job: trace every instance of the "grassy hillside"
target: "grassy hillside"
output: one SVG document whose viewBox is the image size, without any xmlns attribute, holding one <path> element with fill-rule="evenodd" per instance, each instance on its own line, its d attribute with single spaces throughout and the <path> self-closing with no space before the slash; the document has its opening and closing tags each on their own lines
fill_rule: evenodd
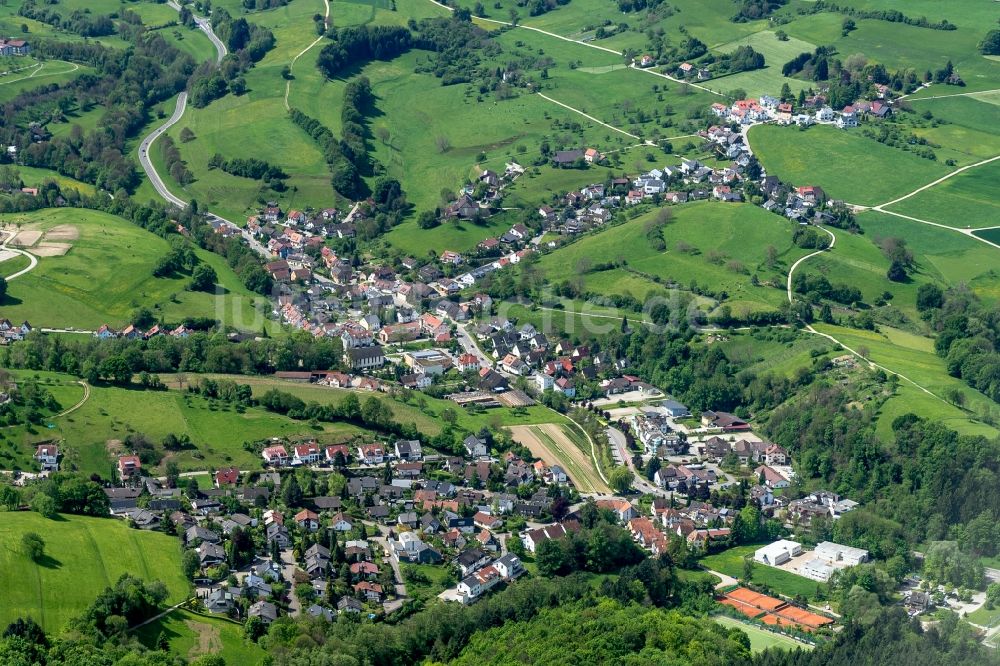
<svg viewBox="0 0 1000 666">
<path fill-rule="evenodd" d="M 889 435 L 892 418 L 907 412 L 913 412 L 947 425 L 964 434 L 981 434 L 991 437 L 997 436 L 997 429 L 979 421 L 978 416 L 989 415 L 994 419 L 1000 417 L 1000 410 L 995 403 L 960 380 L 949 375 L 944 360 L 935 354 L 932 339 L 883 326 L 877 331 L 865 331 L 822 324 L 814 324 L 818 331 L 832 335 L 856 351 L 867 355 L 870 360 L 906 377 L 932 393 L 927 393 L 905 381 L 900 380 L 901 392 L 885 404 L 880 422 L 880 434 Z M 960 395 L 965 408 L 959 408 L 950 403 L 956 395 Z"/>
<path fill-rule="evenodd" d="M 344 442 L 357 437 L 373 437 L 373 433 L 343 422 L 319 423 L 315 426 L 255 407 L 241 413 L 226 404 L 177 390 L 177 376 L 165 375 L 161 379 L 175 389 L 167 391 L 144 391 L 108 386 L 91 386 L 89 399 L 72 414 L 43 420 L 43 426 L 29 429 L 22 426 L 0 429 L 0 469 L 35 469 L 32 457 L 37 442 L 61 441 L 64 454 L 64 468 L 109 477 L 114 458 L 128 434 L 141 433 L 158 446 L 167 434 L 188 435 L 194 446 L 177 452 L 165 452 L 161 467 L 168 459 L 177 462 L 181 470 L 203 470 L 232 465 L 248 470 L 260 467 L 260 456 L 243 448 L 244 443 L 273 437 L 292 438 L 313 437 L 324 443 Z M 516 413 L 506 407 L 472 415 L 448 400 L 404 392 L 405 402 L 381 393 L 357 393 L 362 402 L 371 395 L 389 405 L 397 422 L 414 424 L 419 432 L 430 437 L 441 432 L 444 422 L 442 415 L 447 409 L 455 413 L 457 427 L 474 432 L 486 425 L 495 428 L 510 425 L 565 422 L 565 417 L 538 405 Z M 218 379 L 228 379 L 251 385 L 257 395 L 274 388 L 323 404 L 340 404 L 351 391 L 284 381 L 268 377 L 206 375 Z M 55 373 L 16 372 L 25 375 L 38 376 L 66 410 L 82 399 L 82 389 L 71 376 Z M 200 375 L 187 373 L 185 382 L 195 381 Z M 138 402 L 145 408 L 136 410 Z"/>
<path fill-rule="evenodd" d="M 161 637 L 166 639 L 171 653 L 190 659 L 211 654 L 219 654 L 229 663 L 244 666 L 256 666 L 264 661 L 265 651 L 256 644 L 244 638 L 242 625 L 227 618 L 193 613 L 186 610 L 178 609 L 168 615 L 137 630 L 136 635 L 148 648 L 155 649 Z"/>
<path fill-rule="evenodd" d="M 272 437 L 315 437 L 323 441 L 342 441 L 363 433 L 360 429 L 341 423 L 326 423 L 312 429 L 308 423 L 294 420 L 255 407 L 239 413 L 229 406 L 178 391 L 146 392 L 114 387 L 91 387 L 90 397 L 78 410 L 65 416 L 48 420 L 43 427 L 30 431 L 20 427 L 0 430 L 0 468 L 8 469 L 18 464 L 24 469 L 34 469 L 31 457 L 36 442 L 62 440 L 66 468 L 109 477 L 114 453 L 119 450 L 118 443 L 132 433 L 141 433 L 157 444 L 169 433 L 189 435 L 195 447 L 170 454 L 183 470 L 201 470 L 233 465 L 247 469 L 259 468 L 260 457 L 243 449 L 243 443 Z M 53 373 L 39 373 L 64 393 L 55 395 L 65 409 L 82 399 L 82 389 L 67 376 Z M 135 406 L 141 403 L 145 407 L 138 411 Z"/>
<path fill-rule="evenodd" d="M 27 319 L 35 326 L 95 329 L 103 323 L 118 325 L 126 324 L 136 307 L 145 306 L 167 321 L 177 321 L 190 316 L 212 317 L 246 330 L 259 330 L 265 321 L 254 309 L 254 303 L 263 299 L 247 290 L 220 256 L 198 250 L 198 257 L 216 270 L 223 291 L 221 295 L 186 291 L 189 277 L 154 278 L 151 270 L 170 248 L 165 240 L 121 218 L 96 211 L 69 209 L 49 209 L 30 213 L 6 216 L 7 225 L 21 224 L 21 231 L 49 232 L 56 227 L 71 227 L 79 237 L 57 240 L 72 247 L 62 256 L 40 256 L 38 267 L 11 283 L 3 307 L 6 316 L 16 319 Z M 34 246 L 27 249 L 43 255 Z"/>
<path fill-rule="evenodd" d="M 857 217 L 868 237 L 874 239 L 882 237 L 900 237 L 906 239 L 908 248 L 914 252 L 917 264 L 916 277 L 939 282 L 946 285 L 965 284 L 981 298 L 994 301 L 1000 299 L 1000 269 L 997 264 L 999 250 L 959 233 L 868 210 Z M 843 233 L 838 235 L 838 244 L 834 254 L 839 254 Z M 915 307 L 915 301 L 906 301 L 908 307 Z M 901 290 L 908 292 L 904 285 Z M 866 286 L 858 285 L 864 290 Z"/>
<path fill-rule="evenodd" d="M 621 225 L 597 233 L 545 255 L 537 265 L 550 282 L 573 281 L 581 274 L 587 290 L 606 295 L 628 293 L 642 300 L 649 291 L 632 292 L 631 289 L 646 286 L 655 293 L 663 291 L 664 286 L 642 276 L 643 282 L 620 282 L 620 271 L 598 271 L 593 268 L 602 262 L 623 262 L 629 271 L 657 277 L 665 283 L 674 282 L 685 290 L 693 282 L 717 292 L 724 292 L 736 315 L 742 310 L 763 310 L 779 307 L 785 298 L 783 290 L 773 287 L 751 285 L 751 274 L 756 273 L 761 283 L 773 279 L 778 288 L 784 284 L 781 278 L 789 263 L 806 253 L 792 244 L 792 227 L 786 220 L 751 205 L 699 202 L 672 208 L 673 220 L 662 229 L 667 249 L 661 252 L 654 249 L 647 237 L 647 225 L 656 218 L 657 212 L 653 211 Z M 774 246 L 777 258 L 773 268 L 764 265 L 768 246 Z"/>
<path fill-rule="evenodd" d="M 749 131 L 750 144 L 766 171 L 796 185 L 820 185 L 829 197 L 863 205 L 877 205 L 903 195 L 946 174 L 950 170 L 946 166 L 876 142 L 861 135 L 859 130 L 841 130 L 831 126 L 816 126 L 802 132 L 799 128 L 760 124 Z"/>
<path fill-rule="evenodd" d="M 120 520 L 63 515 L 54 520 L 45 519 L 35 512 L 0 513 L 0 589 L 4 590 L 0 613 L 0 624 L 4 625 L 19 617 L 33 617 L 48 633 L 56 633 L 93 601 L 97 594 L 127 572 L 150 581 L 159 580 L 165 583 L 170 593 L 167 603 L 177 603 L 189 594 L 189 586 L 181 571 L 181 548 L 178 539 L 164 534 L 129 529 Z M 21 552 L 20 539 L 28 531 L 39 533 L 45 541 L 45 559 L 37 565 Z"/>
</svg>

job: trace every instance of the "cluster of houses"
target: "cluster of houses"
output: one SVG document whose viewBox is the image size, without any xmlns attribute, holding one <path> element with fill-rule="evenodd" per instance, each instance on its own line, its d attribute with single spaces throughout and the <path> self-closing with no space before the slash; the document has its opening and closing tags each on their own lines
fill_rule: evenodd
<svg viewBox="0 0 1000 666">
<path fill-rule="evenodd" d="M 157 324 L 144 331 L 138 327 L 131 324 L 122 329 L 116 329 L 107 324 L 103 324 L 92 334 L 98 339 L 113 339 L 118 338 L 130 340 L 147 340 L 162 335 L 178 338 L 186 338 L 195 331 L 182 324 L 174 328 L 162 328 Z"/>
<path fill-rule="evenodd" d="M 780 124 L 793 124 L 804 126 L 815 124 L 833 124 L 840 128 L 858 127 L 859 117 L 886 118 L 893 112 L 886 100 L 865 101 L 861 100 L 838 111 L 825 104 L 826 100 L 822 94 L 809 98 L 797 113 L 792 104 L 764 94 L 758 99 L 748 99 L 736 100 L 730 105 L 715 102 L 711 107 L 713 114 L 724 121 L 747 126 L 763 122 L 776 122 Z"/>
<path fill-rule="evenodd" d="M 398 440 L 392 444 L 321 445 L 313 440 L 287 445 L 273 443 L 261 452 L 265 464 L 277 468 L 331 463 L 349 476 L 342 495 L 311 497 L 284 513 L 272 507 L 288 474 L 276 471 L 246 473 L 231 467 L 213 472 L 214 488 L 202 488 L 195 497 L 185 497 L 180 490 L 143 474 L 140 460 L 134 455 L 121 455 L 116 465 L 123 485 L 106 489 L 113 514 L 127 519 L 138 529 L 168 529 L 182 535 L 186 546 L 197 554 L 204 602 L 210 611 L 259 615 L 264 622 L 273 621 L 283 604 L 271 595 L 273 581 L 314 585 L 317 598 L 330 599 L 325 592 L 341 558 L 349 565 L 351 594 L 310 613 L 356 612 L 367 603 L 384 603 L 392 593 L 383 580 L 389 571 L 367 538 L 365 526 L 382 525 L 389 529 L 383 551 L 401 562 L 455 566 L 461 577 L 458 600 L 468 604 L 500 583 L 513 580 L 525 571 L 519 559 L 505 551 L 497 535 L 510 516 L 543 521 L 569 481 L 562 468 L 525 460 L 510 452 L 494 458 L 488 442 L 472 434 L 462 443 L 466 456 L 446 456 L 427 452 L 419 440 Z M 261 558 L 247 571 L 239 571 L 239 585 L 221 586 L 220 577 L 229 573 L 226 543 L 237 529 L 250 530 L 271 550 L 286 551 L 302 543 L 294 577 L 267 558 Z M 38 449 L 37 457 L 58 464 L 58 448 L 45 446 Z M 331 539 L 343 545 L 333 548 Z"/>
<path fill-rule="evenodd" d="M 489 169 L 483 169 L 479 174 L 475 182 L 466 184 L 461 190 L 457 199 L 446 206 L 442 212 L 442 218 L 446 220 L 462 219 L 475 220 L 490 216 L 502 195 L 502 191 L 524 173 L 524 168 L 516 162 L 507 162 L 505 166 L 504 174 L 500 174 Z"/>
<path fill-rule="evenodd" d="M 20 325 L 14 324 L 8 319 L 2 318 L 0 321 L 0 345 L 6 345 L 14 342 L 23 340 L 33 329 L 28 321 L 24 321 Z"/>
</svg>

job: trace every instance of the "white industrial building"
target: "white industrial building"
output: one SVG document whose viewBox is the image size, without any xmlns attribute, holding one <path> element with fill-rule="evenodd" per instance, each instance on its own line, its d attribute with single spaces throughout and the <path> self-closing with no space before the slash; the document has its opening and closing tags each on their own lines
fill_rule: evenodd
<svg viewBox="0 0 1000 666">
<path fill-rule="evenodd" d="M 832 542 L 825 541 L 817 545 L 815 549 L 815 556 L 820 559 L 832 563 L 841 563 L 848 566 L 860 564 L 868 560 L 868 551 L 863 549 L 842 545 Z"/>
<path fill-rule="evenodd" d="M 755 551 L 754 557 L 755 561 L 771 566 L 778 566 L 788 561 L 793 557 L 800 555 L 802 552 L 801 544 L 797 542 L 782 539 L 760 548 Z"/>
<path fill-rule="evenodd" d="M 818 558 L 813 558 L 804 564 L 798 571 L 801 575 L 817 581 L 824 582 L 828 581 L 835 569 L 827 562 Z"/>
</svg>

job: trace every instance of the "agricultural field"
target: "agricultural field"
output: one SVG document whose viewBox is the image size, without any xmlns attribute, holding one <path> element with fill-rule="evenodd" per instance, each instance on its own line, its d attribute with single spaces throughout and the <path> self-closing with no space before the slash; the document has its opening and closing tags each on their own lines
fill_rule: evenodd
<svg viewBox="0 0 1000 666">
<path fill-rule="evenodd" d="M 823 585 L 812 580 L 787 571 L 754 562 L 752 582 L 769 587 L 774 592 L 791 597 L 801 595 L 807 598 L 816 598 L 817 588 Z M 742 577 L 744 556 L 752 555 L 761 546 L 758 544 L 733 547 L 722 552 L 706 556 L 700 559 L 700 564 L 706 568 L 736 578 Z"/>
<path fill-rule="evenodd" d="M 214 317 L 241 329 L 257 331 L 266 323 L 254 306 L 263 299 L 247 290 L 220 256 L 198 249 L 196 255 L 215 269 L 222 289 L 221 295 L 187 291 L 188 276 L 157 278 L 151 274 L 156 262 L 169 251 L 167 241 L 121 218 L 100 212 L 80 209 L 46 209 L 41 211 L 7 216 L 4 221 L 10 230 L 18 230 L 17 244 L 40 258 L 38 267 L 11 283 L 3 305 L 5 315 L 10 318 L 29 321 L 37 327 L 96 329 L 103 323 L 120 325 L 128 322 L 134 310 L 141 306 L 149 307 L 157 317 L 169 322 L 177 322 L 186 317 Z"/>
<path fill-rule="evenodd" d="M 751 129 L 748 136 L 755 153 L 766 171 L 798 186 L 820 185 L 829 197 L 861 205 L 877 205 L 901 196 L 946 174 L 950 169 L 946 166 L 882 144 L 861 135 L 859 129 L 847 131 L 830 126 L 816 126 L 804 131 L 794 127 L 781 127 L 773 125 L 760 125 Z"/>
<path fill-rule="evenodd" d="M 885 209 L 925 220 L 958 228 L 974 228 L 1000 225 L 1000 207 L 994 194 L 1000 181 L 1000 160 L 970 169 Z"/>
<path fill-rule="evenodd" d="M 161 580 L 169 591 L 168 603 L 177 603 L 188 596 L 189 586 L 181 571 L 181 547 L 177 538 L 163 534 L 129 529 L 123 521 L 72 515 L 61 515 L 51 521 L 33 512 L 7 512 L 0 519 L 0 586 L 4 591 L 4 602 L 0 606 L 0 623 L 5 625 L 19 617 L 32 617 L 49 633 L 57 633 L 66 627 L 68 621 L 84 610 L 105 587 L 111 586 L 124 572 L 139 576 L 149 581 Z M 20 538 L 27 532 L 37 532 L 45 540 L 45 558 L 36 564 L 21 551 Z"/>
<path fill-rule="evenodd" d="M 993 98 L 994 104 L 987 97 L 973 93 L 968 95 L 955 95 L 925 99 L 909 99 L 909 104 L 915 113 L 906 116 L 912 126 L 913 133 L 937 145 L 946 146 L 946 149 L 934 149 L 940 159 L 952 158 L 962 166 L 1000 155 L 1000 136 L 993 130 L 1000 122 L 1000 96 Z M 917 96 L 926 92 L 943 94 L 938 85 L 917 92 Z"/>
<path fill-rule="evenodd" d="M 580 493 L 595 493 L 610 494 L 611 490 L 603 480 L 595 468 L 590 452 L 584 451 L 579 441 L 579 435 L 571 436 L 566 426 L 552 423 L 532 426 L 513 426 L 508 428 L 514 440 L 527 447 L 532 453 L 550 465 L 559 464 L 564 470 Z"/>
<path fill-rule="evenodd" d="M 718 615 L 711 618 L 714 622 L 727 627 L 735 627 L 746 633 L 750 637 L 751 652 L 760 652 L 769 648 L 794 649 L 800 648 L 810 650 L 812 646 L 797 641 L 791 638 L 735 619 L 724 615 Z"/>
<path fill-rule="evenodd" d="M 158 620 L 136 630 L 136 637 L 149 648 L 156 649 L 161 639 L 166 639 L 170 653 L 192 660 L 202 656 L 218 654 L 224 657 L 227 663 L 256 666 L 264 662 L 265 652 L 261 647 L 244 637 L 243 626 L 239 623 L 224 617 L 206 615 L 183 609 L 178 609 Z"/>
<path fill-rule="evenodd" d="M 655 250 L 648 237 L 648 225 L 654 222 L 658 213 L 654 211 L 620 225 L 595 233 L 547 254 L 537 263 L 537 267 L 550 283 L 582 280 L 584 284 L 596 284 L 602 295 L 624 294 L 614 279 L 593 283 L 603 270 L 603 261 L 625 265 L 630 272 L 654 276 L 664 284 L 673 282 L 685 290 L 693 283 L 725 297 L 720 300 L 730 303 L 734 316 L 753 311 L 772 310 L 782 305 L 785 299 L 783 277 L 788 265 L 807 253 L 792 244 L 792 226 L 787 220 L 749 204 L 726 204 L 706 201 L 672 207 L 673 217 L 663 228 L 665 251 Z M 766 266 L 768 246 L 775 249 L 774 267 Z M 756 286 L 751 283 L 752 274 L 757 274 L 760 284 Z M 632 293 L 641 299 L 645 293 Z M 774 287 L 764 285 L 772 280 Z"/>
<path fill-rule="evenodd" d="M 0 57 L 0 102 L 5 102 L 25 90 L 39 86 L 53 84 L 63 84 L 85 73 L 93 73 L 93 68 L 87 66 L 60 60 L 38 60 L 30 56 L 20 57 Z"/>
</svg>

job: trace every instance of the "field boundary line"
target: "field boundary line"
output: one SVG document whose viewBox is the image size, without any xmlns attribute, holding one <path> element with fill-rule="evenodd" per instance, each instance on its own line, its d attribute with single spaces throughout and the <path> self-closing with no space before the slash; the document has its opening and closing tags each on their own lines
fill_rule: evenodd
<svg viewBox="0 0 1000 666">
<path fill-rule="evenodd" d="M 860 353 L 832 335 L 816 330 L 811 324 L 803 322 L 805 331 L 826 338 L 866 363 L 872 368 L 878 368 L 907 382 L 927 394 L 938 399 L 947 404 L 951 404 L 946 400 L 910 378 L 900 373 L 866 358 Z M 789 270 L 787 281 L 787 296 L 790 304 L 794 302 L 792 287 L 793 274 L 796 268 L 806 260 L 833 249 L 836 241 L 835 233 L 824 227 L 817 227 L 831 236 L 831 243 L 829 247 L 809 254 L 796 261 Z"/>
<path fill-rule="evenodd" d="M 877 210 L 881 212 L 884 207 L 893 205 L 909 198 L 917 194 L 933 187 L 959 174 L 971 169 L 988 164 L 1000 159 L 1000 154 L 999 155 L 959 168 L 903 196 L 885 203 L 872 207 L 872 210 Z"/>
<path fill-rule="evenodd" d="M 983 95 L 1000 92 L 1000 88 L 988 90 L 965 92 L 931 96 L 916 98 L 910 98 L 907 96 L 903 96 L 904 98 L 908 98 L 911 103 L 930 100 L 963 96 L 967 96 L 975 98 L 976 95 Z"/>
</svg>

